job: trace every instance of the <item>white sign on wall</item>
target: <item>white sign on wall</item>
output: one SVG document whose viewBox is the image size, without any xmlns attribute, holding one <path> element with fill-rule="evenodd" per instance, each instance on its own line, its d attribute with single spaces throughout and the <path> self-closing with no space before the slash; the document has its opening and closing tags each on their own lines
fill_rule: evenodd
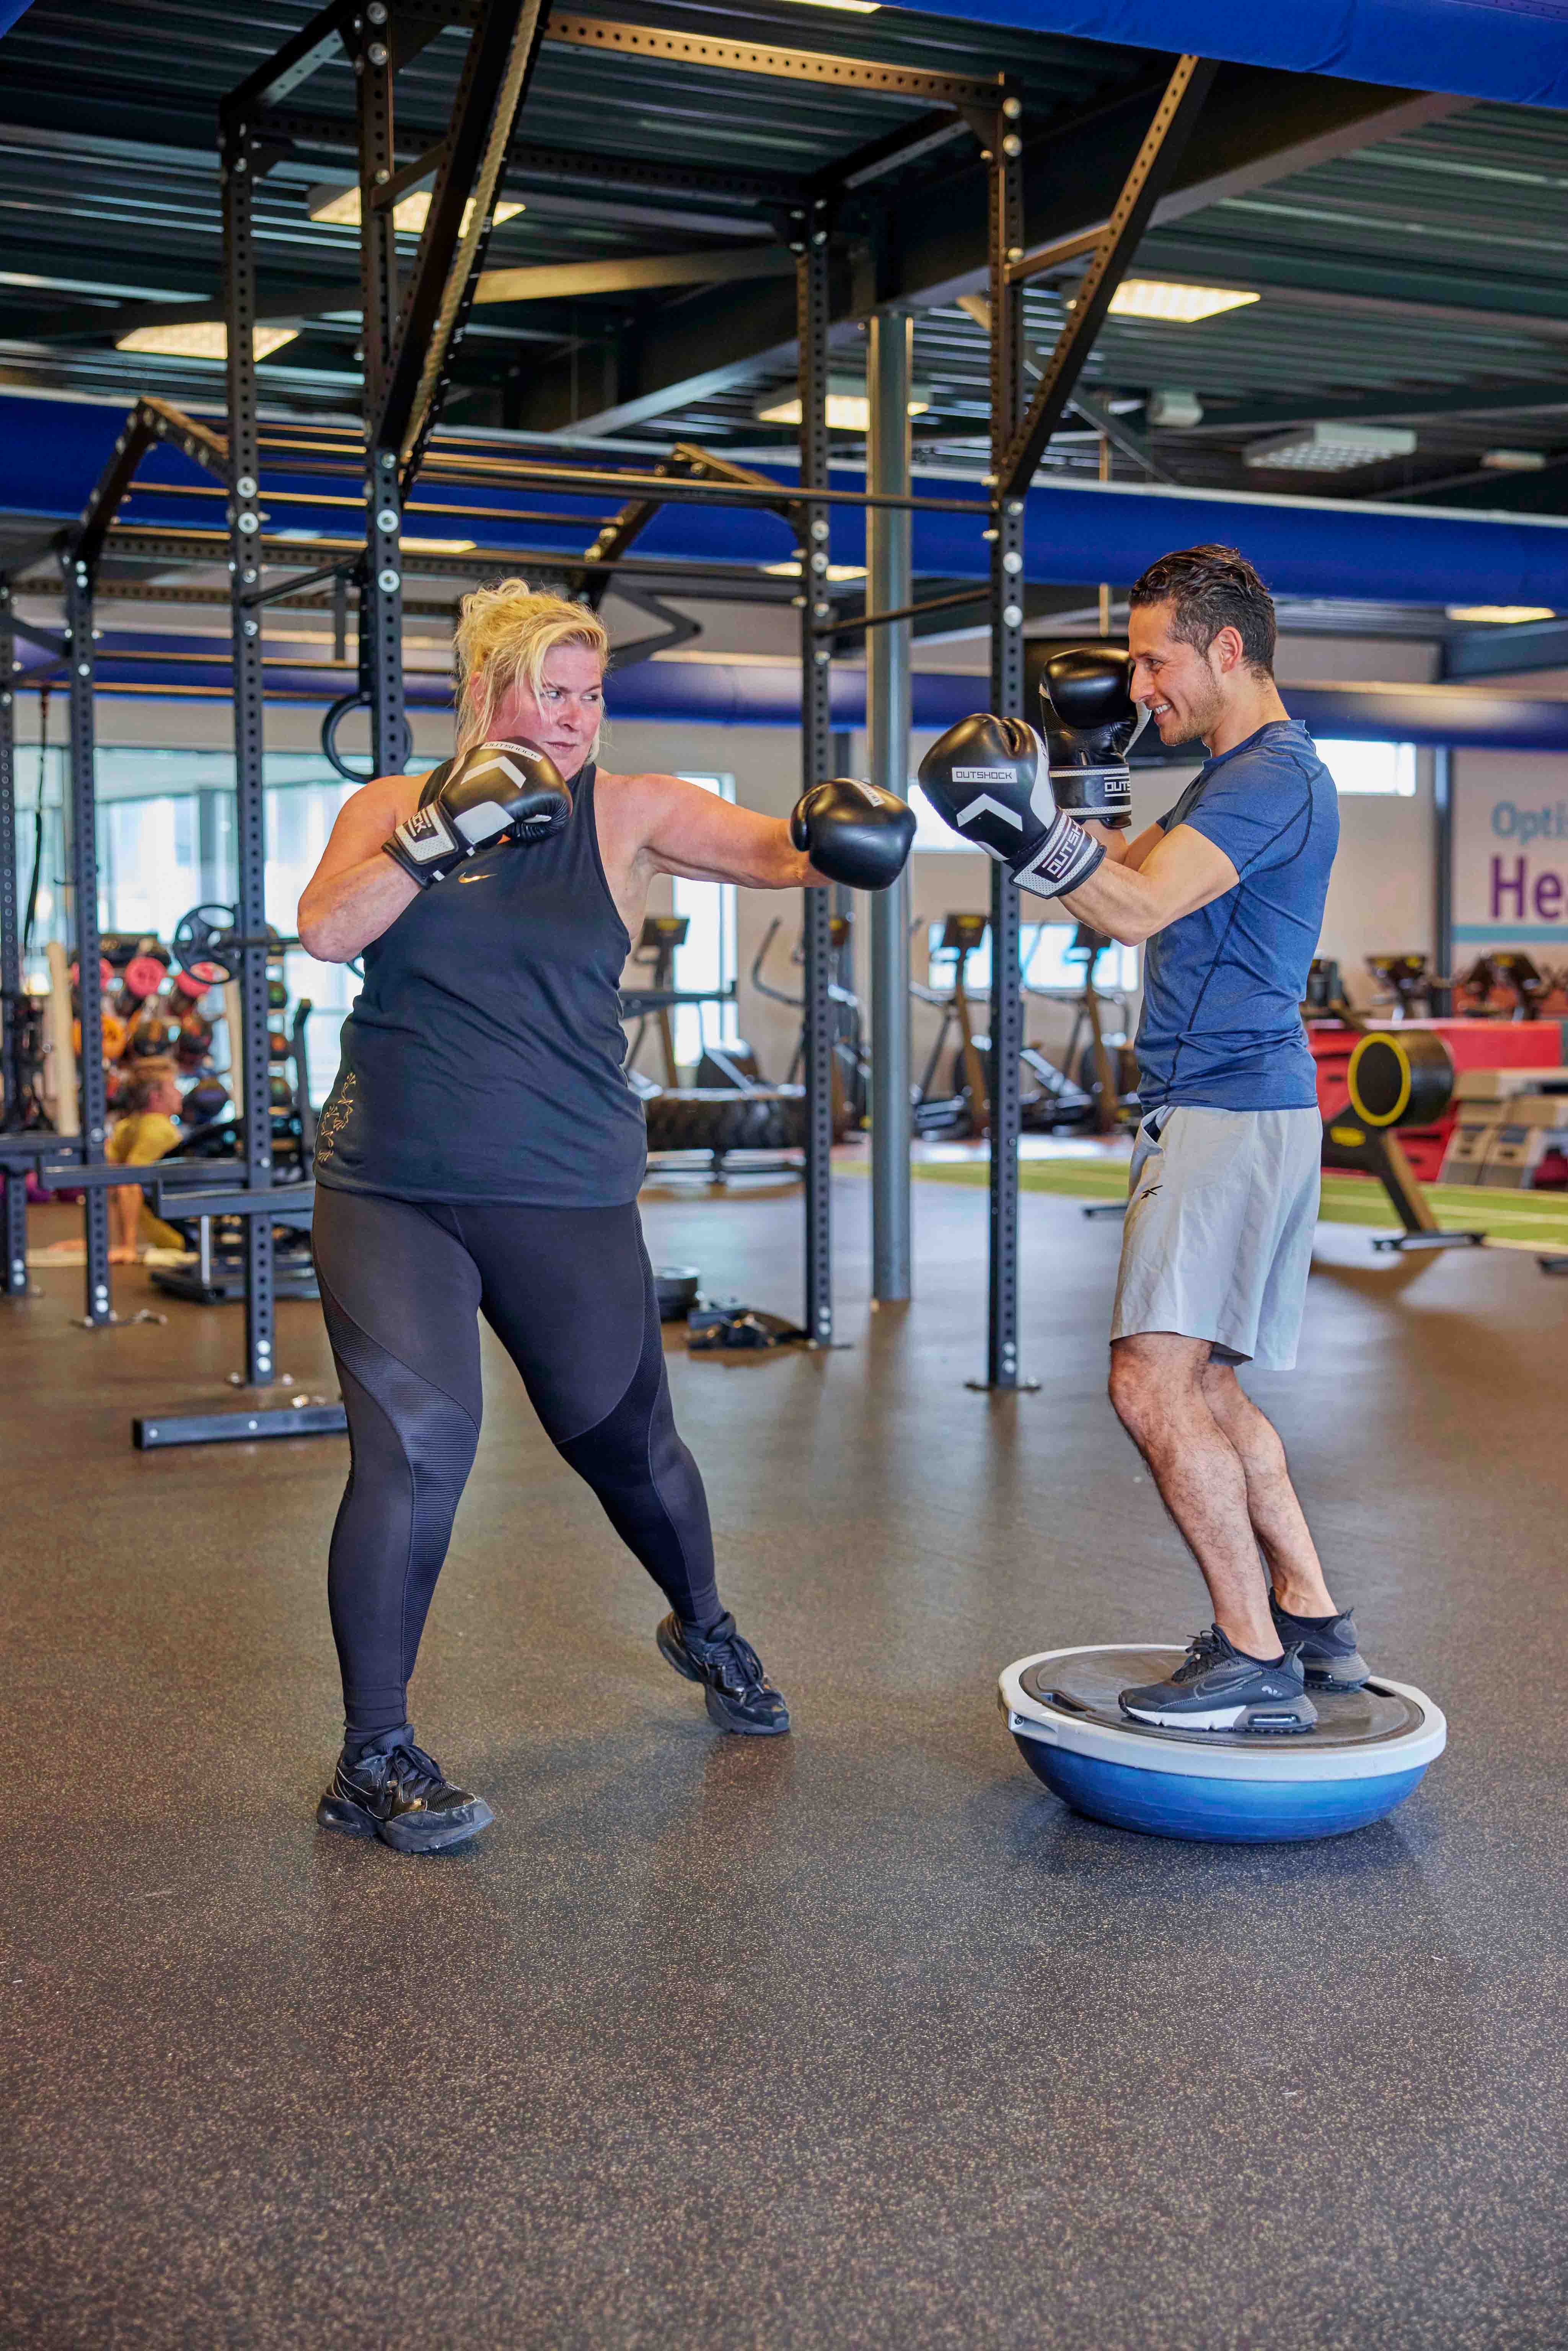
<svg viewBox="0 0 1568 2351">
<path fill-rule="evenodd" d="M 1536 953 L 1536 960 L 1553 961 L 1553 949 L 1568 959 L 1568 768 L 1553 757 L 1472 753 L 1457 756 L 1454 808 L 1454 936 L 1457 949 L 1516 944 Z"/>
</svg>

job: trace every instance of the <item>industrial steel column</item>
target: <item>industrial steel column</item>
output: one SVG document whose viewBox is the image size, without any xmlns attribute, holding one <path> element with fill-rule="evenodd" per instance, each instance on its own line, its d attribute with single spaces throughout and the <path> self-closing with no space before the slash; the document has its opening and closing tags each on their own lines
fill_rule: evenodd
<svg viewBox="0 0 1568 2351">
<path fill-rule="evenodd" d="M 806 1087 L 805 1325 L 811 1344 L 826 1346 L 832 1343 L 831 1212 L 832 1122 L 831 937 L 830 893 L 824 888 L 809 887 L 803 892 L 805 1083 Z M 796 250 L 800 422 L 800 484 L 803 490 L 827 487 L 828 228 L 824 205 L 810 214 Z M 831 617 L 827 589 L 829 524 L 826 507 L 808 501 L 797 510 L 802 586 L 802 790 L 809 790 L 831 773 L 831 744 L 829 646 L 814 634 L 814 623 Z"/>
<path fill-rule="evenodd" d="M 907 865 L 894 887 L 871 894 L 871 950 L 873 1298 L 880 1302 L 908 1300 L 912 1290 L 910 1148 L 911 1125 L 910 878 Z M 874 493 L 907 496 L 911 490 L 909 404 L 913 319 L 897 314 L 873 316 L 867 331 L 868 486 Z M 866 643 L 868 764 L 873 781 L 903 799 L 909 789 L 911 623 L 900 621 L 868 631 Z M 878 612 L 904 608 L 912 599 L 912 517 L 908 510 L 867 509 L 867 610 Z"/>
<path fill-rule="evenodd" d="M 64 555 L 66 634 L 69 664 L 69 758 L 68 794 L 72 904 L 71 935 L 78 967 L 80 1037 L 78 1059 L 82 1154 L 88 1163 L 103 1161 L 106 1134 L 106 1082 L 103 1054 L 95 785 L 93 596 L 89 564 L 72 549 Z M 101 1186 L 89 1186 L 84 1195 L 84 1235 L 86 1249 L 85 1320 L 90 1326 L 112 1322 L 108 1195 Z"/>
<path fill-rule="evenodd" d="M 986 1387 L 1012 1389 L 1021 1385 L 1019 1363 L 1019 1072 L 1023 1040 L 1018 887 L 999 862 L 991 872 L 991 953 L 988 1302 Z M 1003 485 L 1006 454 L 1021 421 L 1024 404 L 1022 293 L 1008 265 L 1020 257 L 1024 242 L 1019 99 L 1009 97 L 994 123 L 990 143 L 988 242 L 992 483 Z M 991 644 L 990 707 L 998 716 L 1023 716 L 1024 680 L 1023 498 L 998 488 L 992 520 L 989 610 Z"/>
<path fill-rule="evenodd" d="M 249 120 L 235 120 L 223 127 L 222 150 L 229 468 L 229 567 L 231 574 L 235 776 L 236 921 L 239 937 L 257 942 L 237 953 L 242 1037 L 230 1040 L 231 1079 L 243 1116 L 246 1187 L 254 1191 L 271 1187 L 273 1175 L 266 935 L 264 726 L 261 604 L 251 601 L 261 585 L 257 394 L 254 354 L 256 308 L 253 205 L 256 158 Z M 274 1378 L 275 1304 L 273 1226 L 265 1214 L 244 1217 L 246 1268 L 245 1383 L 267 1386 Z"/>
<path fill-rule="evenodd" d="M 1454 951 L 1453 881 L 1454 812 L 1453 799 L 1453 751 L 1448 745 L 1436 746 L 1431 752 L 1434 811 L 1434 968 L 1445 981 L 1452 977 Z M 1445 986 L 1432 991 L 1432 1012 L 1437 1017 L 1448 1017 L 1452 1008 L 1452 989 Z"/>
<path fill-rule="evenodd" d="M 411 741 L 405 716 L 402 645 L 401 496 L 396 434 L 377 444 L 375 431 L 399 314 L 394 219 L 390 209 L 374 202 L 375 193 L 390 180 L 394 164 L 392 89 L 394 71 L 386 9 L 371 2 L 355 57 L 358 89 L 364 409 L 366 423 L 366 551 L 361 584 L 360 624 L 361 674 L 369 692 L 372 773 L 402 773 L 407 762 Z"/>
<path fill-rule="evenodd" d="M 20 917 L 17 892 L 15 778 L 15 637 L 9 581 L 0 580 L 0 1070 L 3 1073 L 5 1115 L 14 1118 L 19 1113 L 20 1069 L 17 1008 L 22 982 Z M 0 1168 L 5 1202 L 5 1253 L 0 1273 L 0 1294 L 25 1295 L 27 1290 L 26 1179 L 23 1170 Z"/>
</svg>

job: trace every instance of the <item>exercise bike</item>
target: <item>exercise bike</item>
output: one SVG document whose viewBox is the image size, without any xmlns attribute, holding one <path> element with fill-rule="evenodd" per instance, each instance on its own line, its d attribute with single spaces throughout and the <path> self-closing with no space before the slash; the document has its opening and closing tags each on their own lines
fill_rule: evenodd
<svg viewBox="0 0 1568 2351">
<path fill-rule="evenodd" d="M 988 1098 L 985 1058 L 989 1044 L 976 1034 L 967 981 L 968 964 L 988 935 L 988 917 L 979 914 L 950 913 L 945 917 L 941 936 L 928 956 L 930 966 L 951 957 L 953 977 L 946 990 L 911 981 L 912 998 L 940 1012 L 939 1027 L 913 1096 L 913 1124 L 918 1136 L 962 1139 L 983 1134 L 988 1127 Z M 955 1029 L 957 1036 L 949 1091 L 939 1094 L 932 1091 Z M 922 919 L 917 917 L 911 930 L 918 931 Z"/>
<path fill-rule="evenodd" d="M 870 1058 L 864 1038 L 862 1008 L 852 987 L 852 918 L 847 914 L 835 914 L 829 919 L 832 963 L 828 992 L 831 1016 L 831 1076 L 833 1132 L 836 1140 L 864 1128 L 869 1103 Z M 777 917 L 770 924 L 751 963 L 750 984 L 759 995 L 803 1013 L 805 998 L 764 978 L 762 969 L 782 921 Z M 784 1082 L 792 1085 L 804 1074 L 805 1038 L 803 1023 Z M 804 941 L 798 940 L 789 958 L 794 967 L 804 967 Z M 709 1048 L 709 1057 L 718 1069 L 722 1054 Z"/>
</svg>

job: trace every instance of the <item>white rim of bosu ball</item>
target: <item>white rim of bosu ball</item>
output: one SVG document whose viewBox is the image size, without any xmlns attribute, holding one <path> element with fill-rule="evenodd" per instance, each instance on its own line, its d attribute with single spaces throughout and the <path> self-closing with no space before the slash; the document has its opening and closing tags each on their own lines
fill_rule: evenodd
<svg viewBox="0 0 1568 2351">
<path fill-rule="evenodd" d="M 999 1678 L 999 1699 L 1009 1729 L 1034 1775 L 1075 1810 L 1114 1825 L 1176 1838 L 1228 1842 L 1300 1841 L 1347 1833 L 1383 1818 L 1406 1798 L 1447 1744 L 1447 1720 L 1433 1700 L 1416 1687 L 1375 1675 L 1360 1693 L 1312 1693 L 1320 1721 L 1312 1732 L 1281 1735 L 1184 1730 L 1134 1723 L 1115 1712 L 1115 1689 L 1162 1677 L 1186 1652 L 1173 1644 L 1090 1646 L 1032 1654 L 1006 1667 Z"/>
</svg>

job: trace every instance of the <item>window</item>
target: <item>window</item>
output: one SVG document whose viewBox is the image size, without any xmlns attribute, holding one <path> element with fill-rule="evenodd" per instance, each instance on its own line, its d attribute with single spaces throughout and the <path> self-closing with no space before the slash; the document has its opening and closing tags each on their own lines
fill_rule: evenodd
<svg viewBox="0 0 1568 2351">
<path fill-rule="evenodd" d="M 1316 748 L 1331 772 L 1340 796 L 1383 795 L 1413 798 L 1416 791 L 1415 746 L 1408 744 L 1324 738 L 1316 741 Z"/>
<path fill-rule="evenodd" d="M 100 927 L 106 931 L 152 935 L 169 944 L 181 915 L 200 903 L 232 905 L 236 895 L 233 758 L 223 752 L 102 747 L 96 761 Z M 270 923 L 286 936 L 295 929 L 298 899 L 341 806 L 356 787 L 338 778 L 319 755 L 268 753 L 266 761 L 266 905 Z M 323 1101 L 338 1071 L 340 1030 L 361 983 L 346 966 L 319 964 L 296 948 L 285 955 L 284 976 L 292 1002 L 307 997 L 313 1006 L 306 1038 L 312 1096 Z M 68 859 L 63 808 L 68 784 L 65 751 L 54 743 L 42 762 L 45 819 L 36 923 L 26 977 L 36 985 L 45 984 L 43 949 L 48 940 L 68 936 Z M 17 906 L 25 908 L 33 868 L 39 763 L 36 746 L 17 747 Z"/>
<path fill-rule="evenodd" d="M 1078 993 L 1083 987 L 1084 955 L 1071 952 L 1078 927 L 1074 923 L 1023 923 L 1020 926 L 1020 967 L 1029 987 Z M 1139 984 L 1136 949 L 1113 943 L 1100 954 L 1095 966 L 1095 987 L 1104 992 L 1134 992 Z M 990 934 L 989 930 L 966 963 L 966 986 L 972 994 L 987 994 L 991 983 Z M 927 934 L 931 985 L 941 989 L 950 983 L 953 956 L 939 953 L 943 923 L 932 922 Z"/>
<path fill-rule="evenodd" d="M 196 794 L 110 801 L 99 810 L 99 845 L 102 928 L 111 932 L 150 934 L 168 943 L 181 916 L 203 898 Z"/>
<path fill-rule="evenodd" d="M 737 896 L 735 885 L 675 877 L 673 883 L 673 912 L 688 919 L 688 935 L 674 959 L 674 986 L 681 991 L 732 987 L 737 977 Z M 705 1005 L 678 1006 L 674 1012 L 674 1055 L 682 1066 L 695 1066 L 706 1043 L 734 1044 L 739 1037 L 737 1007 L 733 999 Z M 686 774 L 683 778 L 733 803 L 735 797 L 734 775 Z"/>
</svg>

